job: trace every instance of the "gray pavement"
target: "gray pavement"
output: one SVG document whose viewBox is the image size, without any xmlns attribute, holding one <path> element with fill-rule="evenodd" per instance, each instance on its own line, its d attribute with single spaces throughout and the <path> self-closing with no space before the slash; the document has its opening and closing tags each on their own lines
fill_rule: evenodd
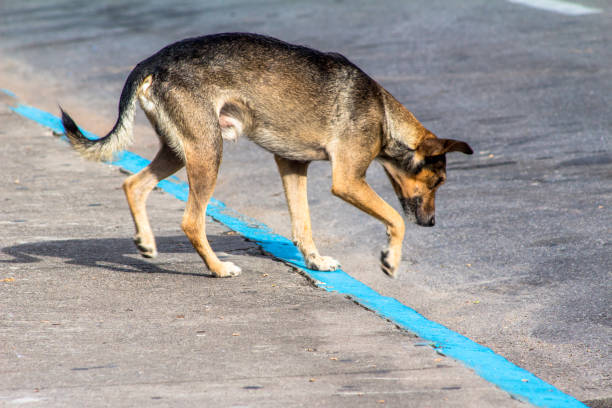
<svg viewBox="0 0 612 408">
<path fill-rule="evenodd" d="M 209 235 L 213 248 L 244 268 L 239 279 L 212 279 L 179 228 L 184 204 L 160 191 L 153 191 L 148 207 L 158 239 L 160 257 L 152 261 L 140 258 L 130 239 L 133 229 L 120 186 L 125 176 L 111 166 L 83 161 L 48 130 L 25 119 L 7 109 L 12 99 L 0 93 L 0 162 L 2 166 L 0 229 L 0 406 L 68 406 L 277 407 L 296 406 L 321 407 L 372 406 L 415 407 L 526 407 L 457 362 L 436 353 L 419 339 L 342 297 L 316 288 L 292 269 L 263 255 L 258 247 L 209 219 Z"/>
<path fill-rule="evenodd" d="M 323 254 L 341 260 L 345 271 L 386 296 L 394 297 L 430 318 L 486 346 L 580 400 L 610 405 L 612 396 L 611 322 L 612 168 L 611 148 L 612 48 L 609 44 L 612 10 L 607 0 L 585 0 L 580 3 L 603 10 L 598 14 L 571 17 L 500 0 L 431 0 L 426 2 L 386 1 L 382 4 L 364 0 L 291 2 L 271 0 L 253 2 L 180 0 L 169 6 L 167 1 L 85 1 L 7 0 L 0 4 L 0 87 L 11 89 L 32 105 L 56 113 L 59 101 L 83 127 L 102 135 L 114 124 L 118 96 L 132 65 L 179 38 L 224 31 L 252 31 L 271 35 L 294 42 L 344 54 L 379 81 L 438 136 L 465 139 L 475 148 L 475 156 L 449 155 L 449 180 L 438 193 L 436 228 L 425 229 L 408 225 L 401 275 L 390 281 L 379 271 L 378 254 L 386 239 L 381 224 L 331 195 L 329 163 L 314 163 L 310 169 L 309 193 L 315 240 Z M 246 140 L 226 145 L 215 197 L 244 214 L 257 218 L 287 237 L 289 221 L 279 178 L 270 155 Z M 138 114 L 134 151 L 151 159 L 158 143 L 142 114 Z M 368 174 L 368 182 L 393 206 L 400 207 L 382 170 L 374 164 Z"/>
</svg>

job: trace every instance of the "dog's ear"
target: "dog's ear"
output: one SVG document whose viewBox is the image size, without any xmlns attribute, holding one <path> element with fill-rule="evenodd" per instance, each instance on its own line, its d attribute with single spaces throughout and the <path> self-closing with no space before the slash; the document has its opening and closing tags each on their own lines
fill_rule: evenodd
<svg viewBox="0 0 612 408">
<path fill-rule="evenodd" d="M 465 142 L 451 139 L 427 138 L 417 147 L 417 152 L 421 155 L 425 157 L 437 156 L 451 152 L 460 152 L 466 154 L 472 154 L 473 152 L 472 148 Z"/>
</svg>

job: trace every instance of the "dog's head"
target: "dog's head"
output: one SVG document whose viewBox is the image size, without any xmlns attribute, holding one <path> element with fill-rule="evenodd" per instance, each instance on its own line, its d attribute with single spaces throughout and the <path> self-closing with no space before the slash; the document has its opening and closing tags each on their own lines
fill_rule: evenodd
<svg viewBox="0 0 612 408">
<path fill-rule="evenodd" d="M 397 152 L 391 156 L 380 159 L 407 217 L 414 218 L 417 224 L 430 227 L 435 225 L 435 196 L 437 189 L 446 181 L 446 153 L 459 152 L 472 155 L 473 151 L 467 143 L 450 139 L 439 139 L 434 136 L 423 140 L 414 150 L 405 148 L 401 153 Z"/>
</svg>

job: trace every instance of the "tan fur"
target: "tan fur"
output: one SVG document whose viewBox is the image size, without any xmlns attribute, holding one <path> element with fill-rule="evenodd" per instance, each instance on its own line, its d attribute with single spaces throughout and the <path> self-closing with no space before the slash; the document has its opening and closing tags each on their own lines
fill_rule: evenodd
<svg viewBox="0 0 612 408">
<path fill-rule="evenodd" d="M 292 238 L 304 257 L 307 267 L 320 270 L 333 270 L 339 267 L 337 260 L 320 255 L 313 241 L 306 186 L 308 164 L 314 160 L 330 160 L 332 169 L 332 193 L 381 221 L 386 226 L 388 245 L 381 255 L 381 267 L 389 276 L 395 276 L 400 261 L 405 227 L 402 217 L 373 191 L 364 179 L 367 169 L 375 158 L 383 165 L 406 213 L 413 214 L 418 224 L 432 226 L 436 190 L 445 178 L 445 153 L 453 151 L 472 153 L 466 142 L 440 139 L 421 125 L 415 117 L 383 88 L 342 56 L 292 45 L 267 37 L 248 34 L 222 34 L 185 40 L 169 46 L 138 65 L 130 75 L 121 95 L 119 120 L 111 132 L 97 141 L 87 141 L 67 114 L 63 114 L 64 128 L 74 147 L 88 158 L 101 159 L 131 142 L 131 127 L 136 97 L 159 136 L 163 148 L 148 167 L 125 181 L 124 188 L 136 228 L 135 242 L 144 257 L 156 256 L 155 240 L 146 214 L 145 200 L 157 182 L 186 165 L 190 189 L 182 225 L 183 230 L 212 273 L 220 277 L 238 275 L 241 269 L 230 262 L 221 262 L 211 249 L 205 234 L 205 210 L 214 189 L 224 140 L 234 140 L 243 135 L 273 154 L 280 173 L 292 221 Z"/>
</svg>

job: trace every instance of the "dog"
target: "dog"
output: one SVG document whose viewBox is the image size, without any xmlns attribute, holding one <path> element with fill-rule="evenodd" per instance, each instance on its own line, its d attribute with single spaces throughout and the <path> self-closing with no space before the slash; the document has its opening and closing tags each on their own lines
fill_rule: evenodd
<svg viewBox="0 0 612 408">
<path fill-rule="evenodd" d="M 239 276 L 241 269 L 231 262 L 221 262 L 209 245 L 205 231 L 205 210 L 213 192 L 222 155 L 223 140 L 233 140 L 243 135 L 273 154 L 281 177 L 292 222 L 292 239 L 303 255 L 307 268 L 329 272 L 341 266 L 334 258 L 320 255 L 313 241 L 307 195 L 307 171 L 310 161 L 330 160 L 332 173 L 332 193 L 382 222 L 386 227 L 389 245 L 381 252 L 381 268 L 388 276 L 395 277 L 400 263 L 405 226 L 402 216 L 372 190 L 365 180 L 366 169 L 375 160 L 381 163 L 406 215 L 422 226 L 433 226 L 435 222 L 435 193 L 446 180 L 446 153 L 457 152 L 473 154 L 471 147 L 464 141 L 437 138 L 385 89 L 345 57 L 336 53 L 327 53 L 260 35 L 244 33 L 225 33 L 182 40 L 166 47 L 137 65 L 128 76 L 120 97 L 118 118 L 112 130 L 97 141 L 86 138 L 69 115 L 62 110 L 62 121 L 69 141 L 80 154 L 89 159 L 105 160 L 131 143 L 135 106 L 137 100 L 160 139 L 161 149 L 146 168 L 125 180 L 123 187 L 135 225 L 134 241 L 143 257 L 155 257 L 157 252 L 145 205 L 148 195 L 157 183 L 185 166 L 189 184 L 189 193 L 181 227 L 213 275 L 217 277 Z"/>
</svg>

